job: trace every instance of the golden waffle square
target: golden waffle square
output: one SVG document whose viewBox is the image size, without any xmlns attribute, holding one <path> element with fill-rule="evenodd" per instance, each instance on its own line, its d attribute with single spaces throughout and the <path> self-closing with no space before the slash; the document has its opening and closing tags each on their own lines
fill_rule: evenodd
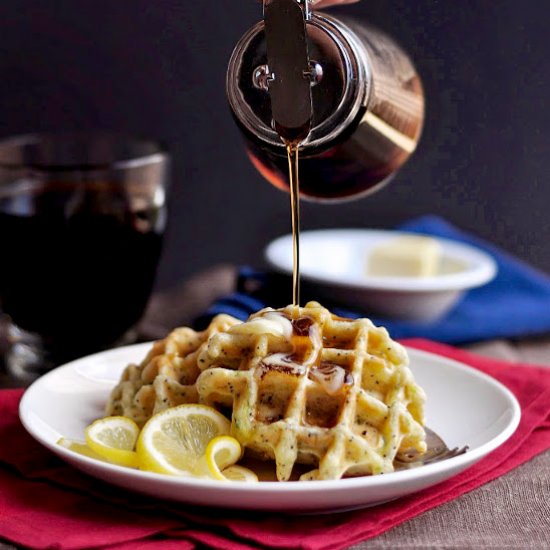
<svg viewBox="0 0 550 550">
<path fill-rule="evenodd" d="M 390 339 L 386 329 L 376 327 L 367 319 L 352 320 L 339 318 L 315 302 L 310 302 L 303 308 L 291 306 L 277 311 L 266 309 L 252 316 L 248 322 L 212 336 L 199 356 L 199 367 L 203 371 L 196 383 L 200 401 L 223 410 L 232 409 L 232 434 L 250 451 L 263 458 L 275 460 L 278 480 L 288 480 L 296 461 L 317 466 L 301 479 L 337 479 L 345 475 L 376 474 L 393 471 L 393 461 L 398 453 L 411 449 L 425 452 L 423 421 L 424 393 L 414 382 L 405 350 Z"/>
<path fill-rule="evenodd" d="M 204 332 L 196 332 L 187 327 L 174 329 L 164 340 L 156 342 L 145 358 L 139 365 L 131 364 L 126 367 L 118 384 L 112 391 L 106 407 L 106 415 L 121 415 L 133 419 L 140 427 L 154 414 L 167 408 L 186 403 L 198 403 L 198 398 L 195 383 L 201 371 L 198 367 L 198 356 L 203 346 L 214 333 L 226 331 L 231 326 L 242 323 L 229 315 L 218 315 Z"/>
</svg>

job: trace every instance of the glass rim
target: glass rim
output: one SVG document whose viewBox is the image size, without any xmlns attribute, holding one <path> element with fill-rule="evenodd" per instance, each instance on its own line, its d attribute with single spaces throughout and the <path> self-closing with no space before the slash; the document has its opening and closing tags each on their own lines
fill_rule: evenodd
<svg viewBox="0 0 550 550">
<path fill-rule="evenodd" d="M 143 166 L 169 161 L 169 153 L 166 145 L 163 141 L 120 132 L 99 131 L 81 132 L 76 132 L 35 132 L 17 135 L 0 139 L 0 151 L 5 147 L 23 147 L 36 144 L 74 139 L 85 140 L 91 143 L 100 139 L 111 140 L 114 144 L 118 140 L 127 144 L 151 146 L 153 150 L 151 153 L 130 155 L 126 158 L 94 162 L 70 162 L 66 163 L 44 162 L 8 161 L 0 159 L 0 169 L 13 170 L 29 169 L 46 172 L 96 171 L 104 170 L 137 168 Z"/>
</svg>

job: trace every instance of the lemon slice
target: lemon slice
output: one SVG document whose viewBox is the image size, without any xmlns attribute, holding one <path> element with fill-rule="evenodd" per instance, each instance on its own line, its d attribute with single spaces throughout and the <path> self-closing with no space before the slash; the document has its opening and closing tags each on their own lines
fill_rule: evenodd
<svg viewBox="0 0 550 550">
<path fill-rule="evenodd" d="M 226 468 L 236 463 L 242 457 L 242 451 L 240 443 L 234 438 L 229 436 L 220 436 L 212 439 L 207 446 L 203 456 L 198 460 L 195 470 L 196 475 L 222 480 L 227 480 L 222 471 Z"/>
<path fill-rule="evenodd" d="M 242 456 L 242 449 L 240 444 L 235 438 L 228 436 L 220 436 L 211 440 L 206 449 L 204 454 L 199 460 L 195 469 L 195 473 L 200 476 L 212 478 L 218 480 L 233 481 L 258 482 L 258 477 L 254 472 L 244 467 L 235 464 Z"/>
<path fill-rule="evenodd" d="M 251 470 L 242 466 L 238 465 L 232 465 L 222 471 L 224 478 L 230 481 L 259 482 L 259 480 L 257 475 Z"/>
<path fill-rule="evenodd" d="M 139 433 L 139 428 L 135 422 L 129 418 L 118 416 L 113 416 L 97 420 L 87 427 L 85 431 L 86 442 L 89 448 L 110 462 L 123 466 L 136 467 L 138 463 L 137 454 L 134 450 L 136 441 Z"/>
<path fill-rule="evenodd" d="M 94 459 L 99 460 L 106 461 L 103 457 L 88 447 L 86 443 L 74 440 L 67 438 L 61 437 L 57 442 L 58 445 L 74 452 L 78 454 L 86 456 Z"/>
<path fill-rule="evenodd" d="M 228 434 L 231 424 L 223 415 L 211 407 L 195 404 L 186 404 L 167 409 L 151 417 L 142 430 L 137 443 L 137 451 L 141 469 L 176 475 L 193 475 L 199 461 L 204 454 L 209 442 L 215 437 Z"/>
</svg>

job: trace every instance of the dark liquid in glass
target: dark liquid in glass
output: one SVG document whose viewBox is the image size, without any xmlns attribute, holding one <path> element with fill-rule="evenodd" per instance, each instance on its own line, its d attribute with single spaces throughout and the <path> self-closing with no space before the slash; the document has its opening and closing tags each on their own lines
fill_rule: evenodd
<svg viewBox="0 0 550 550">
<path fill-rule="evenodd" d="M 106 183 L 95 183 L 79 187 L 76 193 L 72 185 L 51 184 L 37 193 L 0 197 L 0 237 L 4 261 L 0 271 L 0 306 L 21 329 L 41 335 L 57 361 L 65 360 L 110 346 L 138 321 L 144 310 L 152 287 L 161 246 L 161 237 L 165 214 L 157 209 L 132 205 L 123 191 L 115 192 L 116 187 Z"/>
</svg>

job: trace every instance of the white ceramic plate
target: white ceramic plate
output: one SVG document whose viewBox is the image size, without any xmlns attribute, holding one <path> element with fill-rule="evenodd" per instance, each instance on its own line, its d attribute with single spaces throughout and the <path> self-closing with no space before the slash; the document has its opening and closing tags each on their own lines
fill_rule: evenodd
<svg viewBox="0 0 550 550">
<path fill-rule="evenodd" d="M 115 385 L 125 364 L 142 359 L 151 344 L 140 344 L 92 355 L 58 368 L 39 379 L 25 393 L 20 406 L 20 416 L 24 426 L 35 439 L 75 467 L 90 475 L 121 487 L 156 497 L 192 504 L 261 510 L 280 510 L 307 513 L 360 508 L 403 496 L 433 485 L 451 477 L 473 464 L 506 441 L 516 429 L 520 418 L 520 408 L 514 396 L 503 386 L 491 378 L 465 365 L 428 353 L 410 349 L 411 366 L 417 380 L 428 394 L 427 423 L 450 447 L 469 445 L 471 449 L 465 454 L 437 463 L 379 476 L 370 476 L 333 481 L 233 483 L 174 477 L 119 467 L 76 454 L 55 444 L 61 436 L 83 440 L 85 427 L 101 415 L 111 388 Z"/>
<path fill-rule="evenodd" d="M 440 317 L 452 307 L 465 290 L 486 284 L 497 274 L 496 262 L 486 253 L 472 246 L 446 239 L 434 237 L 441 245 L 442 253 L 441 271 L 437 276 L 420 278 L 410 277 L 390 277 L 370 276 L 367 272 L 367 261 L 372 248 L 407 233 L 390 230 L 346 229 L 332 229 L 302 232 L 300 239 L 300 272 L 303 279 L 317 284 L 321 292 L 336 300 L 369 309 L 392 318 L 428 320 Z M 292 235 L 285 235 L 271 242 L 265 249 L 265 258 L 272 267 L 286 273 L 292 273 Z"/>
</svg>

